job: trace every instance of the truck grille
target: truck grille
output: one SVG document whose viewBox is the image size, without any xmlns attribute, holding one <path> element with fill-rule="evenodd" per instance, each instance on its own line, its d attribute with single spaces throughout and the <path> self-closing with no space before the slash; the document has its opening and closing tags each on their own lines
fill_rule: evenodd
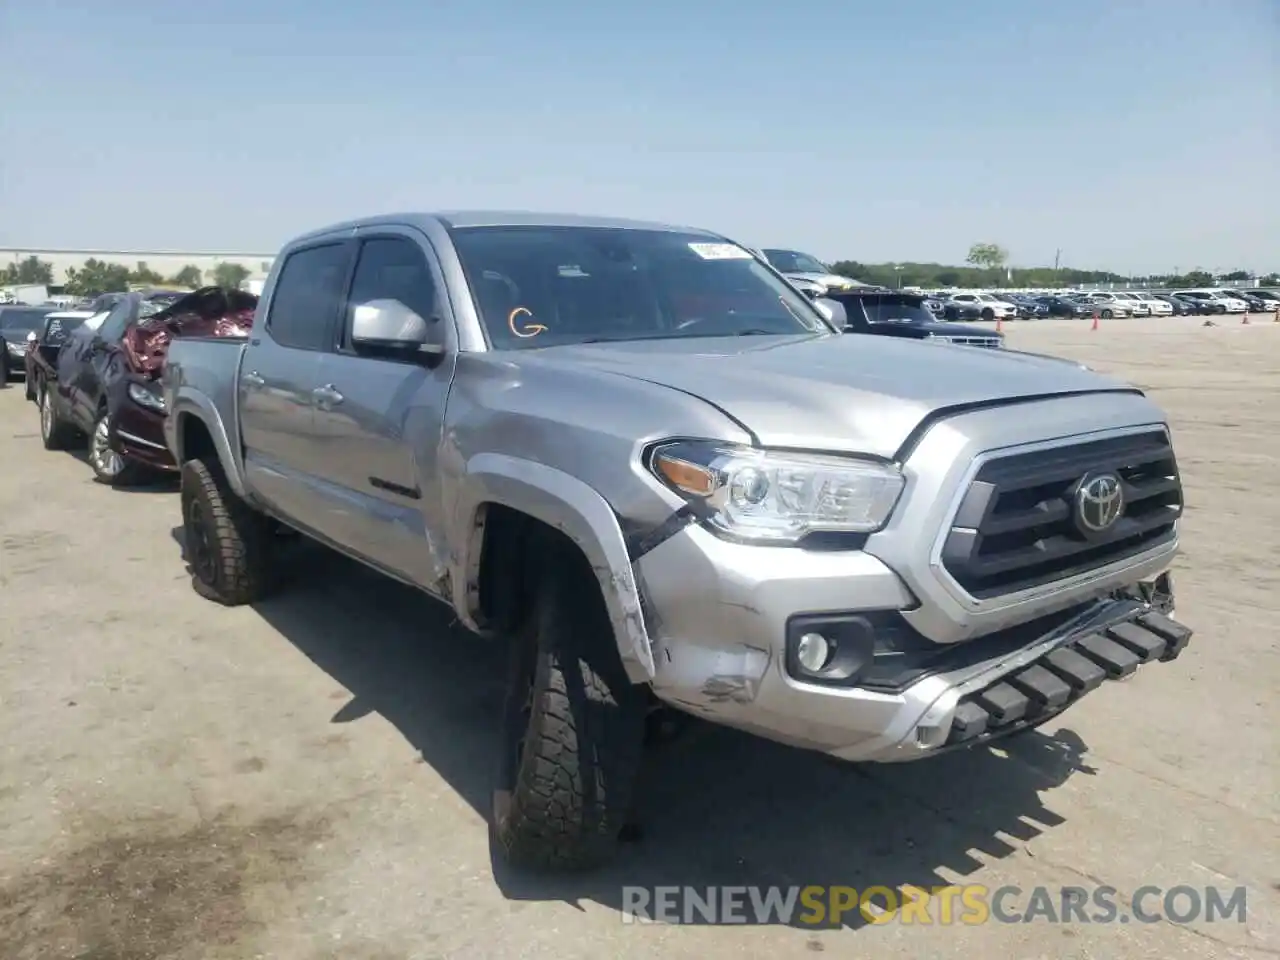
<svg viewBox="0 0 1280 960">
<path fill-rule="evenodd" d="M 982 599 L 1040 586 L 1131 557 L 1172 539 L 1183 504 L 1180 480 L 1170 440 L 1164 429 L 993 458 L 981 465 L 955 514 L 941 553 L 942 566 L 961 588 L 975 598 Z M 1084 484 L 1105 494 L 1111 477 L 1118 481 L 1120 500 L 1118 515 L 1099 530 L 1099 514 L 1082 515 L 1090 500 L 1079 492 Z"/>
</svg>

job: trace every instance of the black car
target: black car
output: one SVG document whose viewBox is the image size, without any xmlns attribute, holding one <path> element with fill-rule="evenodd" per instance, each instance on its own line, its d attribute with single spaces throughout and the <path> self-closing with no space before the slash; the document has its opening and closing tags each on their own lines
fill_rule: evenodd
<svg viewBox="0 0 1280 960">
<path fill-rule="evenodd" d="M 1006 300 L 1014 304 L 1018 309 L 1018 319 L 1036 319 L 1050 316 L 1047 306 L 1041 302 L 1038 298 L 1023 294 L 1012 294 L 1006 296 Z"/>
<path fill-rule="evenodd" d="M 0 306 L 0 339 L 3 343 L 3 356 L 0 360 L 1 381 L 6 384 L 17 375 L 25 373 L 25 357 L 28 335 L 39 328 L 45 316 L 57 310 L 56 306 L 32 306 L 16 304 Z"/>
<path fill-rule="evenodd" d="M 949 322 L 964 321 L 977 321 L 983 319 L 981 304 L 954 300 L 943 297 L 933 298 L 941 304 L 941 309 L 932 309 L 932 312 Z"/>
<path fill-rule="evenodd" d="M 964 326 L 956 323 L 937 321 L 925 303 L 926 297 L 916 294 L 879 289 L 829 293 L 827 299 L 839 304 L 844 310 L 843 327 L 846 333 L 886 336 L 920 340 L 939 340 L 966 345 L 998 348 L 1003 346 L 1003 335 L 985 328 Z M 834 320 L 839 324 L 842 318 L 838 316 Z"/>
<path fill-rule="evenodd" d="M 1171 296 L 1190 307 L 1194 311 L 1192 315 L 1208 315 L 1225 314 L 1226 308 L 1224 304 L 1218 301 L 1188 294 L 1173 293 Z"/>
<path fill-rule="evenodd" d="M 1172 295 L 1158 294 L 1154 294 L 1155 298 L 1170 304 L 1173 310 L 1173 316 L 1186 316 L 1197 315 L 1198 311 L 1192 303 Z"/>
<path fill-rule="evenodd" d="M 1066 297 L 1054 295 L 1045 295 L 1036 298 L 1037 303 L 1044 307 L 1047 315 L 1053 317 L 1086 318 L 1093 317 L 1093 308 L 1089 305 Z"/>
<path fill-rule="evenodd" d="M 61 449 L 70 445 L 78 434 L 88 434 L 89 463 L 98 480 L 108 483 L 125 483 L 144 472 L 138 464 L 121 456 L 111 448 L 109 432 L 112 405 L 127 386 L 131 370 L 122 346 L 126 332 L 140 321 L 151 316 L 185 296 L 180 292 L 165 290 L 130 293 L 118 301 L 99 325 L 93 328 L 82 326 L 69 337 L 60 350 L 55 378 L 43 392 L 41 407 L 41 435 L 46 449 Z"/>
</svg>

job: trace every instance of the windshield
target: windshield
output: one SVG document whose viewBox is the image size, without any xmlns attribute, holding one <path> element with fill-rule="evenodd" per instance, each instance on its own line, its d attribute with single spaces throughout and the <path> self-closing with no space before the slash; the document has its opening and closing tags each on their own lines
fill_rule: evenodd
<svg viewBox="0 0 1280 960">
<path fill-rule="evenodd" d="M 886 298 L 862 298 L 862 304 L 869 322 L 904 322 L 908 323 L 935 322 L 933 315 L 922 303 L 890 297 Z"/>
<path fill-rule="evenodd" d="M 743 248 L 700 235 L 673 231 L 587 227 L 508 226 L 456 228 L 450 233 L 471 288 L 478 314 L 495 349 L 529 348 L 601 341 L 831 332 L 807 299 L 775 276 Z"/>
<path fill-rule="evenodd" d="M 4 308 L 0 310 L 0 329 L 7 331 L 31 332 L 37 329 L 46 315 L 52 311 L 45 309 Z"/>
<path fill-rule="evenodd" d="M 762 251 L 771 265 L 781 273 L 808 273 L 825 274 L 830 273 L 830 268 L 810 255 L 801 252 L 784 250 L 771 249 Z"/>
</svg>

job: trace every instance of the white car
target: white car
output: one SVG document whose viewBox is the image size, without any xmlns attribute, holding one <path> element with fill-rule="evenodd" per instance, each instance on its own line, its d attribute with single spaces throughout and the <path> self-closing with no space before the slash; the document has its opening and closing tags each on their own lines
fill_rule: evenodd
<svg viewBox="0 0 1280 960">
<path fill-rule="evenodd" d="M 1210 301 L 1221 304 L 1226 313 L 1248 313 L 1248 304 L 1244 301 L 1224 293 L 1219 290 L 1199 289 L 1178 291 L 1179 295 L 1189 297 L 1197 300 Z"/>
<path fill-rule="evenodd" d="M 1103 319 L 1120 318 L 1126 318 L 1133 315 L 1134 303 L 1124 300 L 1120 295 L 1107 292 L 1094 292 L 1082 294 L 1076 299 L 1091 306 L 1095 311 L 1097 316 Z"/>
<path fill-rule="evenodd" d="M 1121 294 L 1145 308 L 1145 313 L 1140 315 L 1157 316 L 1171 316 L 1173 312 L 1172 305 L 1148 293 L 1135 292 Z"/>
<path fill-rule="evenodd" d="M 1017 314 L 1017 307 L 1013 304 L 987 293 L 973 293 L 965 292 L 951 295 L 950 299 L 957 302 L 979 306 L 983 320 L 1008 319 L 1014 319 Z"/>
</svg>

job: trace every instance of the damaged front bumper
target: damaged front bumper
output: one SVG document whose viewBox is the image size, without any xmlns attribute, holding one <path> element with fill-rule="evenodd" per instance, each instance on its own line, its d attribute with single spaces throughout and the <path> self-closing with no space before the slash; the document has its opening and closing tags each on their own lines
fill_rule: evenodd
<svg viewBox="0 0 1280 960">
<path fill-rule="evenodd" d="M 1124 679 L 1144 665 L 1174 660 L 1185 649 L 1193 632 L 1172 618 L 1172 581 L 1166 573 L 965 642 L 939 645 L 916 633 L 898 611 L 909 608 L 900 581 L 876 559 L 866 555 L 794 551 L 780 580 L 740 567 L 730 577 L 722 563 L 716 589 L 690 590 L 687 566 L 642 561 L 641 569 L 657 669 L 652 688 L 661 700 L 686 712 L 774 740 L 856 762 L 909 762 L 988 741 L 1045 723 L 1110 679 Z M 825 678 L 806 678 L 794 663 L 795 638 L 804 631 L 827 629 L 832 636 L 852 625 L 870 635 L 866 651 L 847 671 L 829 671 Z M 713 553 L 720 547 L 707 541 L 702 547 Z"/>
</svg>

